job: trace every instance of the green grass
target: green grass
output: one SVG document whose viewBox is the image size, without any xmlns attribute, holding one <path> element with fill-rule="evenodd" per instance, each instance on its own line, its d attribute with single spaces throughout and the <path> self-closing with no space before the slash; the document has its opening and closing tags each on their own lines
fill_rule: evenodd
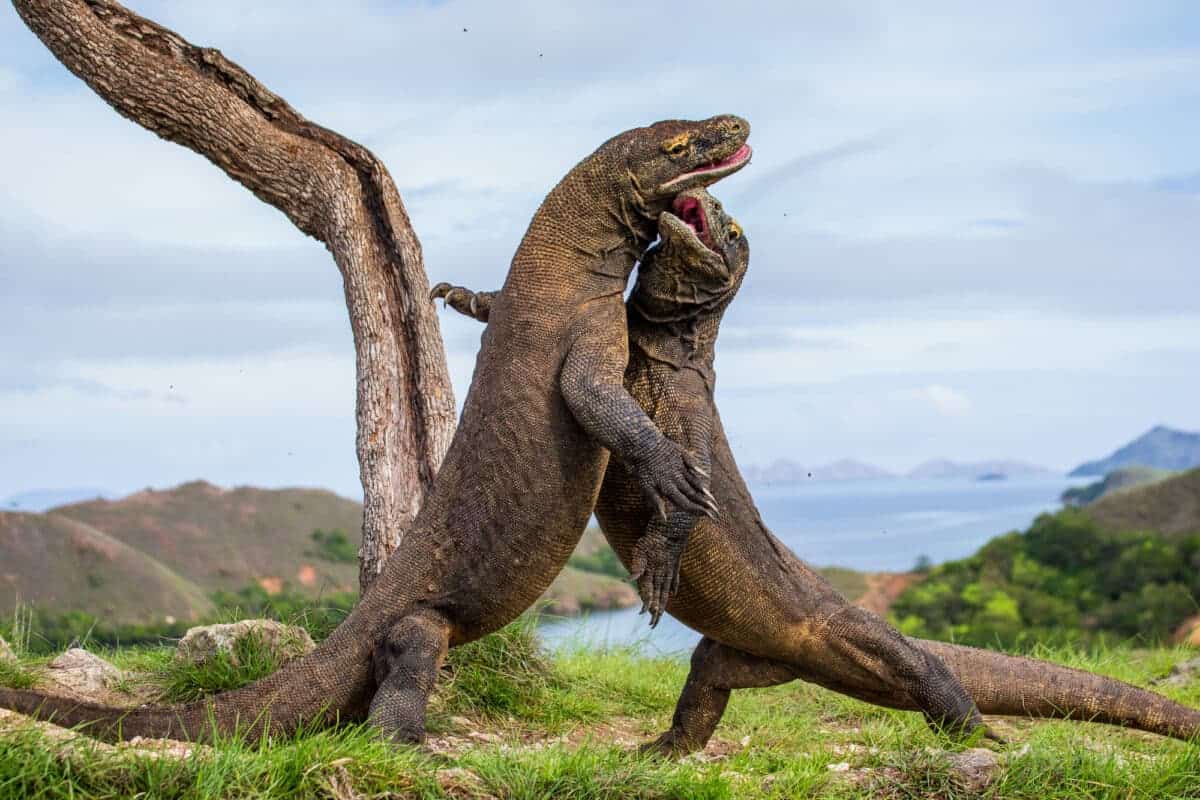
<svg viewBox="0 0 1200 800">
<path fill-rule="evenodd" d="M 280 664 L 274 651 L 264 645 L 260 637 L 252 633 L 238 640 L 235 644 L 232 652 L 220 651 L 203 663 L 197 664 L 184 660 L 170 659 L 158 669 L 158 676 L 163 688 L 163 699 L 170 702 L 186 702 L 198 699 L 206 695 L 239 687 L 268 675 L 277 670 Z"/>
<path fill-rule="evenodd" d="M 917 715 L 879 709 L 803 683 L 735 693 L 706 760 L 668 762 L 637 756 L 632 747 L 666 728 L 687 669 L 682 660 L 644 657 L 629 649 L 600 652 L 573 649 L 547 654 L 538 649 L 533 624 L 524 620 L 485 640 L 453 651 L 430 712 L 431 749 L 393 747 L 375 740 L 361 725 L 308 733 L 258 746 L 225 742 L 181 760 L 75 747 L 67 755 L 34 732 L 0 732 L 0 798 L 213 798 L 492 797 L 520 799 L 818 797 L 843 798 L 967 798 L 945 759 L 963 747 L 932 733 Z M 1000 772 L 986 798 L 1151 800 L 1200 797 L 1200 746 L 1095 725 L 1005 720 Z M 267 666 L 251 653 L 239 654 L 239 662 L 183 669 L 167 649 L 146 647 L 107 652 L 115 664 L 176 697 L 189 697 L 209 687 L 229 687 L 253 679 Z M 1036 655 L 1145 685 L 1194 651 L 1113 648 L 1090 651 L 1042 648 Z M 1200 707 L 1200 681 L 1162 691 L 1177 700 Z M 849 771 L 830 770 L 845 763 Z"/>
</svg>

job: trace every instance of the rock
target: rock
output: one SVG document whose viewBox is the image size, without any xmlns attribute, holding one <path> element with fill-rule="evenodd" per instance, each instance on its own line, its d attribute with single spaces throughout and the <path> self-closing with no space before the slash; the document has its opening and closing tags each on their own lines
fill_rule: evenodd
<svg viewBox="0 0 1200 800">
<path fill-rule="evenodd" d="M 49 663 L 45 677 L 58 686 L 74 694 L 89 697 L 99 695 L 114 687 L 122 678 L 122 672 L 105 660 L 80 648 L 70 648 Z"/>
<path fill-rule="evenodd" d="M 17 658 L 15 653 L 7 642 L 0 636 L 0 661 L 7 661 L 16 662 Z"/>
<path fill-rule="evenodd" d="M 999 758 L 993 751 L 982 748 L 972 748 L 962 752 L 948 754 L 947 759 L 951 774 L 960 787 L 970 793 L 979 793 L 988 787 L 994 779 L 999 769 Z"/>
<path fill-rule="evenodd" d="M 286 625 L 275 620 L 255 619 L 230 623 L 191 627 L 177 645 L 176 656 L 178 660 L 199 664 L 207 662 L 219 652 L 229 653 L 232 663 L 237 664 L 237 644 L 250 636 L 257 636 L 263 646 L 275 654 L 280 663 L 299 657 L 313 650 L 316 646 L 307 631 L 300 627 Z"/>
<path fill-rule="evenodd" d="M 844 773 L 849 771 L 851 767 L 850 762 L 839 762 L 827 764 L 827 768 L 830 772 L 839 773 Z"/>
<path fill-rule="evenodd" d="M 1167 676 L 1154 682 L 1156 685 L 1175 686 L 1183 686 L 1195 681 L 1200 681 L 1200 656 L 1175 664 Z"/>
</svg>

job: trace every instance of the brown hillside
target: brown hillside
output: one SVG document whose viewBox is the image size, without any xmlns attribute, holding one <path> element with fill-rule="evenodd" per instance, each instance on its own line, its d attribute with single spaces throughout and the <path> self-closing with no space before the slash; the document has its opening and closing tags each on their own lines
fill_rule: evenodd
<svg viewBox="0 0 1200 800">
<path fill-rule="evenodd" d="M 225 489 L 197 480 L 169 490 L 147 490 L 116 501 L 97 500 L 60 507 L 50 512 L 86 523 L 155 558 L 208 591 L 219 589 L 236 590 L 256 582 L 273 592 L 284 584 L 312 594 L 357 589 L 357 563 L 335 562 L 322 557 L 311 535 L 315 529 L 343 531 L 355 549 L 360 542 L 361 504 L 323 490 L 299 489 L 272 490 L 244 487 Z"/>
<path fill-rule="evenodd" d="M 1150 485 L 1132 488 L 1108 495 L 1084 508 L 1084 513 L 1096 521 L 1103 529 L 1115 532 L 1124 531 L 1156 531 L 1166 535 L 1200 532 L 1200 469 L 1195 469 Z"/>
<path fill-rule="evenodd" d="M 191 621 L 212 609 L 204 591 L 158 561 L 85 524 L 54 514 L 0 512 L 0 612 L 10 614 L 18 601 L 55 612 L 87 610 L 108 623 L 163 622 L 165 617 Z"/>
</svg>

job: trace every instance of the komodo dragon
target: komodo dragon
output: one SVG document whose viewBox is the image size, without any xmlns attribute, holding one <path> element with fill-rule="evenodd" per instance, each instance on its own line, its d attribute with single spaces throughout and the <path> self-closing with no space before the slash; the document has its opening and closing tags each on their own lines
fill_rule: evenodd
<svg viewBox="0 0 1200 800">
<path fill-rule="evenodd" d="M 691 669 L 669 730 L 648 746 L 665 754 L 680 754 L 704 747 L 719 722 L 732 689 L 768 686 L 800 678 L 877 705 L 923 711 L 933 723 L 948 716 L 944 710 L 956 684 L 943 673 L 947 666 L 983 713 L 1094 720 L 1185 739 L 1200 736 L 1200 712 L 1123 682 L 1042 661 L 950 644 L 905 638 L 879 617 L 850 604 L 819 574 L 808 567 L 767 530 L 734 461 L 715 407 L 698 407 L 712 401 L 714 344 L 723 312 L 742 281 L 748 262 L 749 248 L 741 229 L 703 191 L 679 196 L 675 204 L 686 223 L 667 213 L 660 220 L 661 243 L 646 254 L 629 304 L 630 355 L 625 386 L 666 434 L 688 447 L 711 450 L 713 488 L 720 510 L 716 520 L 699 519 L 683 552 L 677 594 L 670 599 L 667 611 L 705 636 L 692 655 Z M 625 565 L 635 574 L 645 569 L 645 534 L 658 528 L 638 502 L 638 488 L 625 468 L 613 464 L 607 472 L 596 510 L 603 531 Z M 494 295 L 441 284 L 433 291 L 461 312 L 486 322 Z M 711 419 L 712 447 L 704 449 L 688 439 L 708 426 Z M 638 585 L 652 612 L 662 586 Z M 668 551 L 675 552 L 683 544 L 676 529 Z"/>
<path fill-rule="evenodd" d="M 366 718 L 397 741 L 418 741 L 424 736 L 426 704 L 448 646 L 470 642 L 507 624 L 536 601 L 567 562 L 589 518 L 611 452 L 632 464 L 645 497 L 700 513 L 713 511 L 704 478 L 681 448 L 663 436 L 621 385 L 628 352 L 624 292 L 634 262 L 656 234 L 656 219 L 678 193 L 713 183 L 749 163 L 749 123 L 729 114 L 700 121 L 664 121 L 615 136 L 570 171 L 542 202 L 518 248 L 482 343 L 461 420 L 431 492 L 404 541 L 347 619 L 313 652 L 249 686 L 184 705 L 121 709 L 12 689 L 0 689 L 0 706 L 68 726 L 87 724 L 87 732 L 100 738 L 163 737 L 206 740 L 216 733 L 252 738 L 294 731 L 299 725 Z"/>
</svg>

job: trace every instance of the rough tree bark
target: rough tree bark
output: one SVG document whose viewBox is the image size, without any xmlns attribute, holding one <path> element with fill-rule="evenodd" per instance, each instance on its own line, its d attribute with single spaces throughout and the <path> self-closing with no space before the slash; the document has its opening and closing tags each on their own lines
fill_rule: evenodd
<svg viewBox="0 0 1200 800">
<path fill-rule="evenodd" d="M 457 416 L 436 314 L 427 298 L 429 289 L 419 243 L 394 183 L 381 162 L 361 145 L 309 121 L 215 49 L 194 46 L 172 32 L 108 0 L 12 0 L 21 18 L 50 51 L 119 113 L 164 138 L 200 153 L 262 200 L 281 210 L 300 230 L 326 244 L 342 274 L 357 356 L 357 452 L 364 495 L 363 545 L 360 554 L 360 585 L 365 590 L 419 509 L 452 436 Z"/>
</svg>

